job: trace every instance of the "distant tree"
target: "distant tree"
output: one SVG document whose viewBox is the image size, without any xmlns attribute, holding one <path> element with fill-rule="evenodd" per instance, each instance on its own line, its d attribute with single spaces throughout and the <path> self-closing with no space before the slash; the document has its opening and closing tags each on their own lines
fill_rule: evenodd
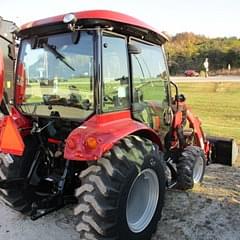
<svg viewBox="0 0 240 240">
<path fill-rule="evenodd" d="M 203 69 L 203 63 L 206 57 L 209 61 L 210 71 L 214 71 L 225 68 L 230 64 L 232 68 L 240 68 L 240 39 L 235 37 L 225 38 L 208 38 L 204 36 L 186 32 L 184 33 L 179 33 L 172 37 L 171 41 L 166 44 L 166 51 L 168 55 L 170 74 L 181 74 L 187 69 L 194 69 L 199 71 Z"/>
</svg>

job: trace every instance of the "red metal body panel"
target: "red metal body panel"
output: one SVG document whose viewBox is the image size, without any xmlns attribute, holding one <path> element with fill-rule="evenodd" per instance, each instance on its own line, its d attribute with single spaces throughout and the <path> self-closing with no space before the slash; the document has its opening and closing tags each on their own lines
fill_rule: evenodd
<svg viewBox="0 0 240 240">
<path fill-rule="evenodd" d="M 175 113 L 173 123 L 173 128 L 176 129 L 180 127 L 181 127 L 183 119 L 183 115 L 181 111 L 179 111 Z"/>
<path fill-rule="evenodd" d="M 191 110 L 184 101 L 178 103 L 179 105 L 179 109 L 176 113 L 175 111 L 173 122 L 172 124 L 174 131 L 173 130 L 174 141 L 172 142 L 172 146 L 174 146 L 176 145 L 178 140 L 177 129 L 182 128 L 183 128 L 183 115 L 185 114 L 187 119 L 189 123 L 189 127 L 193 129 L 195 138 L 195 145 L 201 147 L 204 151 L 207 156 L 210 150 L 209 146 L 209 142 L 205 140 L 204 134 L 202 129 L 201 126 L 201 122 L 198 117 L 194 116 L 194 115 L 191 111 Z"/>
<path fill-rule="evenodd" d="M 17 104 L 21 104 L 23 101 L 25 96 L 26 82 L 26 73 L 24 65 L 21 63 L 19 63 L 16 72 L 17 77 L 16 90 L 15 96 L 16 102 Z"/>
<path fill-rule="evenodd" d="M 146 29 L 150 30 L 160 35 L 167 40 L 168 38 L 164 34 L 145 23 L 133 17 L 129 16 L 128 15 L 116 12 L 107 10 L 92 10 L 88 11 L 76 12 L 74 14 L 77 18 L 78 19 L 97 19 L 106 20 L 123 23 L 123 24 L 127 24 Z M 22 30 L 34 27 L 50 24 L 52 24 L 63 21 L 63 18 L 66 14 L 62 15 L 39 20 L 28 23 L 22 26 L 21 29 Z"/>
<path fill-rule="evenodd" d="M 2 101 L 4 89 L 4 64 L 3 55 L 1 49 L 0 50 L 0 104 Z"/>
<path fill-rule="evenodd" d="M 200 147 L 204 150 L 205 150 L 204 140 L 204 136 L 201 126 L 201 120 L 200 122 L 199 118 L 195 117 L 191 111 L 189 110 L 191 109 L 187 109 L 187 118 L 190 124 L 190 127 L 194 129 L 195 138 L 196 142 L 196 145 Z"/>
<path fill-rule="evenodd" d="M 134 133 L 143 135 L 159 145 L 161 149 L 162 147 L 160 140 L 157 134 L 153 130 L 149 128 L 145 125 L 132 119 L 130 111 L 125 111 L 121 112 L 108 113 L 100 115 L 96 115 L 91 118 L 78 128 L 74 129 L 67 139 L 65 148 L 64 153 L 64 158 L 71 160 L 96 160 L 100 158 L 105 152 L 112 148 L 113 144 L 119 140 L 126 136 Z M 88 139 L 92 140 L 96 140 L 96 148 L 90 148 L 87 144 Z"/>
<path fill-rule="evenodd" d="M 20 133 L 23 138 L 27 135 L 30 134 L 30 130 L 32 129 L 32 124 L 30 120 L 26 117 L 21 114 L 16 108 L 12 106 L 11 109 L 11 114 L 12 118 L 14 121 Z"/>
</svg>

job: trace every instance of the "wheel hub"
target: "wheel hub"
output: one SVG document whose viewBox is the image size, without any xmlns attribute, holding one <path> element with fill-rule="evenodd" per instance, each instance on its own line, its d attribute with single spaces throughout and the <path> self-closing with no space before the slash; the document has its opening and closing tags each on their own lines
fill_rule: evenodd
<svg viewBox="0 0 240 240">
<path fill-rule="evenodd" d="M 129 227 L 132 232 L 137 233 L 141 232 L 148 226 L 152 219 L 155 213 L 158 204 L 159 194 L 159 183 L 157 175 L 154 170 L 150 169 L 145 169 L 137 176 L 133 182 L 128 195 L 127 202 L 126 213 L 127 223 Z"/>
<path fill-rule="evenodd" d="M 204 169 L 204 164 L 203 160 L 204 161 L 202 157 L 198 157 L 198 159 L 196 161 L 193 171 L 193 179 L 194 183 L 199 183 L 201 181 L 203 169 Z"/>
</svg>

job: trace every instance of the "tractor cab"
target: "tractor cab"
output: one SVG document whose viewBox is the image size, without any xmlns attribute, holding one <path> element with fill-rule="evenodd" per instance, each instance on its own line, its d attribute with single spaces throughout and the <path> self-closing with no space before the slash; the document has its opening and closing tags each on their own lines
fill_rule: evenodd
<svg viewBox="0 0 240 240">
<path fill-rule="evenodd" d="M 125 15 L 108 11 L 88 11 L 37 21 L 23 26 L 16 36 L 21 40 L 16 68 L 15 92 L 13 108 L 22 118 L 30 120 L 31 124 L 35 122 L 43 126 L 53 121 L 50 125 L 55 129 L 49 132 L 50 138 L 64 139 L 70 134 L 68 142 L 72 142 L 71 133 L 78 125 L 87 124 L 87 119 L 96 123 L 108 121 L 117 118 L 119 114 L 123 114 L 125 120 L 131 120 L 135 127 L 130 128 L 132 132 L 137 131 L 149 135 L 157 141 L 159 146 L 163 147 L 158 137 L 163 136 L 168 132 L 171 115 L 171 103 L 169 75 L 162 45 L 168 39 L 165 35 L 151 28 L 144 23 L 133 18 Z M 59 129 L 59 125 L 66 126 L 63 133 L 63 128 Z M 116 141 L 118 137 L 109 139 L 109 141 Z M 129 133 L 122 130 L 121 136 Z M 111 127 L 116 128 L 117 124 L 113 123 Z M 67 146 L 65 152 L 69 152 Z"/>
<path fill-rule="evenodd" d="M 24 115 L 46 117 L 56 114 L 62 118 L 83 121 L 95 114 L 102 114 L 133 110 L 133 118 L 159 130 L 160 126 L 160 118 L 162 114 L 160 108 L 165 109 L 169 104 L 169 82 L 167 68 L 162 45 L 166 40 L 165 36 L 146 29 L 142 29 L 141 23 L 134 22 L 135 27 L 130 25 L 131 21 L 124 16 L 118 15 L 122 22 L 118 22 L 107 12 L 101 12 L 106 19 L 96 19 L 94 12 L 88 12 L 87 16 L 70 14 L 64 16 L 59 23 L 57 18 L 52 26 L 34 23 L 30 29 L 23 27 L 19 34 L 22 40 L 17 67 L 15 105 Z M 153 113 L 149 113 L 151 104 Z M 133 47 L 139 51 L 132 51 Z"/>
</svg>

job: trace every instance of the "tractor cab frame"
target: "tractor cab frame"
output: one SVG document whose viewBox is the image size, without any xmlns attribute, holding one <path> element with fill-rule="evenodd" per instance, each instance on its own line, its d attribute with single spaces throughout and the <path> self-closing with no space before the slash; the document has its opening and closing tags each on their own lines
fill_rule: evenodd
<svg viewBox="0 0 240 240">
<path fill-rule="evenodd" d="M 23 26 L 17 35 L 21 40 L 17 63 L 14 103 L 15 110 L 21 114 L 23 118 L 44 119 L 59 118 L 82 123 L 81 128 L 77 128 L 68 136 L 65 151 L 65 158 L 73 160 L 85 160 L 98 159 L 104 151 L 108 150 L 118 139 L 135 132 L 141 135 L 147 135 L 163 149 L 163 145 L 159 137 L 165 135 L 169 128 L 169 123 L 171 116 L 171 101 L 169 76 L 164 51 L 162 45 L 168 39 L 165 35 L 156 31 L 140 21 L 122 14 L 105 11 L 87 11 L 35 22 Z M 101 144 L 96 144 L 96 148 L 89 151 L 88 147 L 84 150 L 89 138 Z M 105 133 L 111 127 L 116 134 Z M 151 101 L 151 92 L 155 94 Z M 87 128 L 87 135 L 83 134 Z M 119 121 L 116 125 L 115 121 Z M 90 129 L 94 129 L 91 133 Z"/>
</svg>

